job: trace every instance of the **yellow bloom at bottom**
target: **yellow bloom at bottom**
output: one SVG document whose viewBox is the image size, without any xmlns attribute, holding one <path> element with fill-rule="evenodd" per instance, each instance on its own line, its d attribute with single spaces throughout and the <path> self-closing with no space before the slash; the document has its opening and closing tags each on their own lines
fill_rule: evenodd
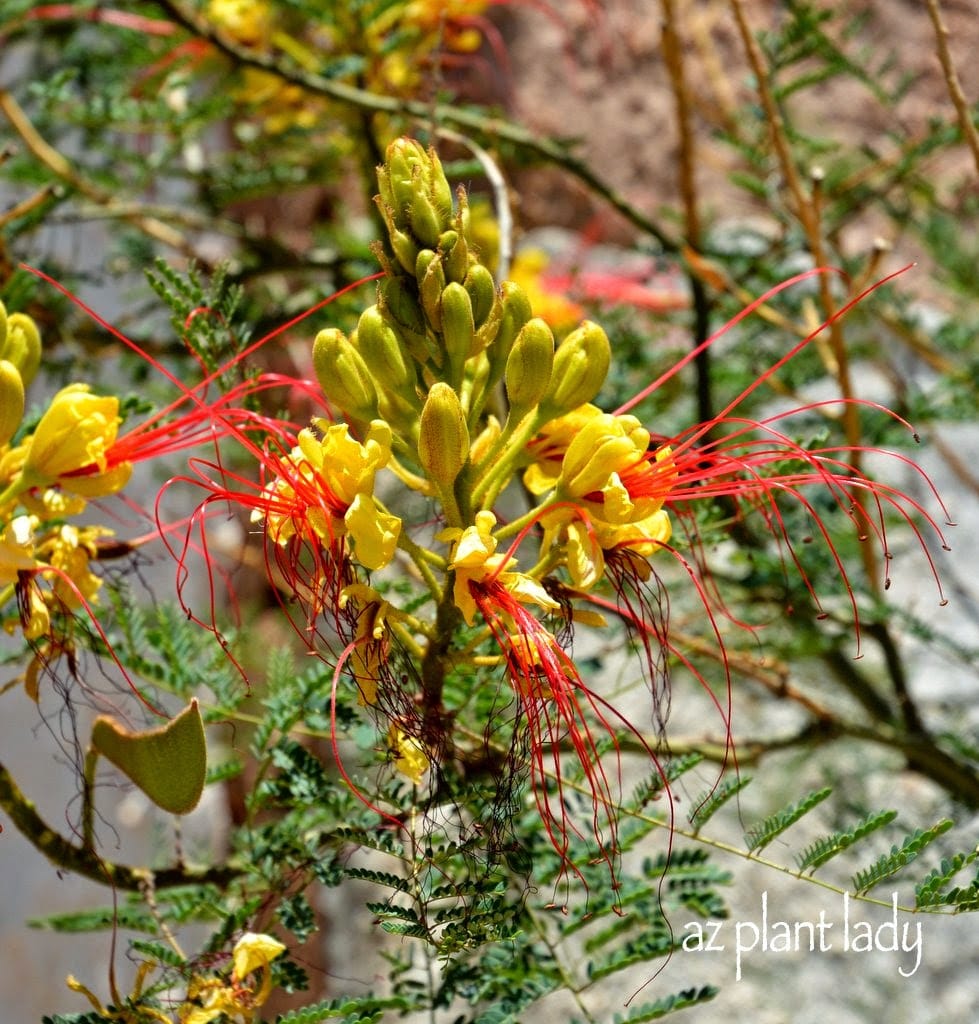
<svg viewBox="0 0 979 1024">
<path fill-rule="evenodd" d="M 389 726 L 388 737 L 388 746 L 393 756 L 395 768 L 415 785 L 420 784 L 425 773 L 430 766 L 430 762 L 420 741 L 404 732 L 400 727 L 393 723 Z"/>
<path fill-rule="evenodd" d="M 43 540 L 37 547 L 38 557 L 59 572 L 54 575 L 54 594 L 67 608 L 78 608 L 82 602 L 94 601 L 102 585 L 102 579 L 90 571 L 90 562 L 96 553 L 96 543 L 100 537 L 111 536 L 112 531 L 96 526 L 76 527 L 66 523 Z"/>
<path fill-rule="evenodd" d="M 34 555 L 34 540 L 33 533 L 38 524 L 37 517 L 22 515 L 13 519 L 0 534 L 0 585 L 15 584 L 18 580 L 18 572 L 35 569 L 37 564 Z"/>
<path fill-rule="evenodd" d="M 255 1018 L 255 1010 L 266 1002 L 272 989 L 270 963 L 286 950 L 285 945 L 270 935 L 248 932 L 236 944 L 232 952 L 233 968 L 230 983 L 217 978 L 195 977 L 188 986 L 187 1001 L 178 1013 L 181 1024 L 208 1024 L 224 1016 L 232 1021 L 250 1024 Z M 258 985 L 246 984 L 246 980 L 257 971 L 259 975 Z"/>
<path fill-rule="evenodd" d="M 496 522 L 495 515 L 491 511 L 482 511 L 476 514 L 476 523 L 464 530 L 447 529 L 438 534 L 437 539 L 454 542 L 449 567 L 454 570 L 455 578 L 453 594 L 455 603 L 469 626 L 473 624 L 478 609 L 469 584 L 478 583 L 489 578 L 497 582 L 522 603 L 534 603 L 545 609 L 557 610 L 560 606 L 535 579 L 528 575 L 508 570 L 517 560 L 496 553 L 497 539 L 491 535 Z"/>
</svg>

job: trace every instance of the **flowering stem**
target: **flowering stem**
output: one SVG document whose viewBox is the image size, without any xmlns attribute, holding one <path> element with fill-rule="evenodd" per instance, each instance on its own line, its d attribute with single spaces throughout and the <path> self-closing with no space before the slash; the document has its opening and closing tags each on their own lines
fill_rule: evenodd
<svg viewBox="0 0 979 1024">
<path fill-rule="evenodd" d="M 400 640 L 411 653 L 415 657 L 420 659 L 424 656 L 424 651 L 412 633 L 401 624 L 393 621 L 389 623 L 388 628 L 397 635 Z M 427 630 L 427 628 L 412 618 L 413 627 L 417 624 L 418 631 L 422 632 Z"/>
<path fill-rule="evenodd" d="M 523 452 L 526 445 L 539 428 L 536 415 L 528 415 L 511 429 L 509 421 L 500 437 L 476 468 L 477 482 L 473 489 L 473 505 L 482 508 L 490 508 L 511 477 L 514 463 Z"/>
<path fill-rule="evenodd" d="M 430 639 L 421 666 L 423 713 L 423 740 L 435 747 L 440 746 L 445 734 L 445 713 L 442 699 L 446 672 L 450 664 L 450 653 L 454 631 L 461 615 L 454 602 L 453 594 L 454 572 L 450 571 L 447 575 L 445 590 L 437 610 L 434 633 Z"/>
<path fill-rule="evenodd" d="M 444 567 L 445 563 L 440 557 L 412 541 L 403 530 L 398 537 L 398 547 L 405 551 L 412 560 L 436 601 L 442 600 L 442 588 L 431 569 L 428 563 L 433 562 Z"/>
<path fill-rule="evenodd" d="M 26 480 L 24 474 L 20 473 L 8 486 L 3 492 L 0 492 L 0 508 L 30 488 L 30 482 Z"/>
</svg>

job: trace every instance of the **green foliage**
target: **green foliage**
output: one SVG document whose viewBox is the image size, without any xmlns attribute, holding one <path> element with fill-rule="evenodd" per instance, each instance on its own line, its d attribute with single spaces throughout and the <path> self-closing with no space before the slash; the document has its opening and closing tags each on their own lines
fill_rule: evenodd
<svg viewBox="0 0 979 1024">
<path fill-rule="evenodd" d="M 832 787 L 824 787 L 810 793 L 799 801 L 769 816 L 746 831 L 744 837 L 747 849 L 753 852 L 761 850 L 830 795 L 832 791 Z"/>
<path fill-rule="evenodd" d="M 813 871 L 852 846 L 862 841 L 873 833 L 891 823 L 897 816 L 897 811 L 887 810 L 872 813 L 851 829 L 839 831 L 819 839 L 808 845 L 796 859 L 800 870 L 807 870 Z"/>
<path fill-rule="evenodd" d="M 943 891 L 944 887 L 965 867 L 975 862 L 979 856 L 979 850 L 974 849 L 968 853 L 956 853 L 952 857 L 943 859 L 940 865 L 929 873 L 916 887 L 916 907 L 923 909 L 942 907 L 950 907 L 958 911 L 970 910 L 979 908 L 979 872 L 967 886 L 956 886 Z"/>
<path fill-rule="evenodd" d="M 698 989 L 690 989 L 632 1008 L 627 1014 L 615 1013 L 612 1019 L 612 1024 L 636 1024 L 659 1019 L 675 1011 L 688 1008 L 708 1002 L 714 998 L 720 990 L 713 986 L 704 986 Z"/>
<path fill-rule="evenodd" d="M 722 806 L 750 783 L 751 776 L 740 776 L 723 780 L 710 790 L 700 794 L 694 802 L 694 806 L 689 816 L 690 821 L 698 831 L 714 814 Z"/>
<path fill-rule="evenodd" d="M 384 999 L 369 997 L 359 998 L 346 997 L 336 999 L 326 1000 L 317 1004 L 276 1016 L 274 1024 L 319 1024 L 324 1021 L 339 1020 L 344 1024 L 370 1024 L 381 1019 L 388 1010 L 403 1013 L 416 1008 L 416 1004 L 404 997 L 395 997 Z"/>
<path fill-rule="evenodd" d="M 882 855 L 871 867 L 859 871 L 852 877 L 855 892 L 867 892 L 883 880 L 892 876 L 900 871 L 918 856 L 933 841 L 953 827 L 953 822 L 949 819 L 945 819 L 929 829 L 916 831 L 904 839 L 900 847 L 894 845 L 889 854 Z"/>
</svg>

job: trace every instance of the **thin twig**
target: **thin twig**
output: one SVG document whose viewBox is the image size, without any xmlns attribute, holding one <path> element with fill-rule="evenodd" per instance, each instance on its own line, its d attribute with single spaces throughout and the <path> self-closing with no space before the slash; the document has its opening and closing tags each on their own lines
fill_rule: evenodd
<svg viewBox="0 0 979 1024">
<path fill-rule="evenodd" d="M 26 114 L 11 94 L 4 90 L 0 90 L 0 109 L 33 155 L 53 173 L 73 189 L 107 210 L 111 210 L 117 201 L 112 193 L 89 181 L 80 174 L 66 157 L 48 143 L 37 131 Z M 156 218 L 137 212 L 131 212 L 125 219 L 151 237 L 191 258 L 196 258 L 196 253 L 181 233 Z"/>
<path fill-rule="evenodd" d="M 48 826 L 38 813 L 34 805 L 23 793 L 6 768 L 0 763 L 0 805 L 24 837 L 57 867 L 123 890 L 140 892 L 150 877 L 156 890 L 178 886 L 200 884 L 212 884 L 224 889 L 242 872 L 227 864 L 200 869 L 195 869 L 181 865 L 156 870 L 117 864 L 106 860 L 89 848 L 74 845 Z"/>
<path fill-rule="evenodd" d="M 808 195 L 792 153 L 783 116 L 774 95 L 762 52 L 749 27 L 741 0 L 728 0 L 755 80 L 755 84 L 781 171 L 816 265 L 822 267 L 829 265 L 821 225 L 821 194 L 822 174 L 814 169 L 812 176 L 812 188 Z M 834 316 L 838 308 L 833 299 L 829 275 L 821 274 L 817 283 L 824 320 L 829 321 L 828 332 L 832 361 L 828 368 L 837 381 L 844 404 L 842 420 L 854 467 L 860 468 L 861 430 L 857 404 L 852 401 L 854 394 L 849 365 L 849 358 L 840 320 Z M 869 545 L 862 545 L 861 555 L 869 585 L 878 594 L 882 588 L 882 581 L 875 549 Z M 855 499 L 863 506 L 866 502 L 862 493 Z"/>
<path fill-rule="evenodd" d="M 938 56 L 949 93 L 956 110 L 958 121 L 964 137 L 971 151 L 978 175 L 979 173 L 979 137 L 973 119 L 948 47 L 949 32 L 942 16 L 939 0 L 925 0 L 935 31 Z"/>
<path fill-rule="evenodd" d="M 532 153 L 562 168 L 582 182 L 636 227 L 655 238 L 666 253 L 678 253 L 681 247 L 672 233 L 637 209 L 611 185 L 599 177 L 584 160 L 574 156 L 558 142 L 535 134 L 523 127 L 499 117 L 488 116 L 481 111 L 449 104 L 432 104 L 371 92 L 297 68 L 284 67 L 277 59 L 259 54 L 239 45 L 215 29 L 205 19 L 190 12 L 173 0 L 157 0 L 158 5 L 178 23 L 241 65 L 260 69 L 316 94 L 325 96 L 347 105 L 371 111 L 407 117 L 429 126 L 434 118 L 441 124 L 453 125 L 479 137 L 506 141 L 525 153 Z"/>
<path fill-rule="evenodd" d="M 681 198 L 684 211 L 684 224 L 686 243 L 696 260 L 700 250 L 702 232 L 697 198 L 695 137 L 691 122 L 691 103 L 673 0 L 660 0 L 663 19 L 662 44 L 664 58 L 674 98 L 679 144 L 679 173 Z M 694 312 L 693 347 L 699 349 L 710 333 L 710 304 L 704 279 L 689 266 L 687 272 Z M 705 424 L 713 419 L 711 352 L 709 347 L 703 347 L 695 359 L 698 419 Z"/>
</svg>

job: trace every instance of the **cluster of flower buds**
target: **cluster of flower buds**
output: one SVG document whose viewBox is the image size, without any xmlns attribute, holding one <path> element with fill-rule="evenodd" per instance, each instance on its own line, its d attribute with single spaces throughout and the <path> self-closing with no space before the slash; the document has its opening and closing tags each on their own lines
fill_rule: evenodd
<svg viewBox="0 0 979 1024">
<path fill-rule="evenodd" d="M 27 639 L 35 640 L 50 633 L 52 608 L 72 610 L 96 596 L 102 580 L 89 568 L 100 540 L 112 532 L 96 525 L 76 526 L 65 520 L 83 511 L 89 499 L 113 493 L 124 487 L 132 471 L 129 462 L 110 462 L 109 454 L 120 424 L 117 398 L 95 396 L 85 384 L 68 385 L 56 394 L 31 430 L 24 431 L 25 392 L 38 371 L 41 357 L 41 341 L 36 323 L 24 313 L 8 314 L 0 304 L 0 614 L 11 629 L 20 621 Z M 15 613 L 5 611 L 16 597 Z"/>
<path fill-rule="evenodd" d="M 597 608 L 617 614 L 640 636 L 647 677 L 655 681 L 673 647 L 662 621 L 663 598 L 650 561 L 659 551 L 675 554 L 712 619 L 712 596 L 700 568 L 673 551 L 671 513 L 691 518 L 691 503 L 720 497 L 764 517 L 781 545 L 793 549 L 777 502 L 788 498 L 813 511 L 805 487 L 823 488 L 849 515 L 883 539 L 883 520 L 861 512 L 860 498 L 869 493 L 909 521 L 922 507 L 868 478 L 848 460 L 852 448 L 810 450 L 790 440 L 776 418 L 757 423 L 728 413 L 658 443 L 629 409 L 657 384 L 611 413 L 594 404 L 611 366 L 610 344 L 601 326 L 586 320 L 559 340 L 534 311 L 525 291 L 513 281 L 496 282 L 479 257 L 464 189 L 453 195 L 437 155 L 410 138 L 391 143 L 379 176 L 378 204 L 389 239 L 376 250 L 384 271 L 372 304 L 349 336 L 334 327 L 319 332 L 311 349 L 315 374 L 327 401 L 346 423 L 319 421 L 287 459 L 265 464 L 272 477 L 252 513 L 274 543 L 297 552 L 285 563 L 296 578 L 314 564 L 334 582 L 303 575 L 314 613 L 337 608 L 337 630 L 348 646 L 340 659 L 386 732 L 394 766 L 415 784 L 455 743 L 440 681 L 462 661 L 503 667 L 521 711 L 515 720 L 526 734 L 509 748 L 529 750 L 526 762 L 498 781 L 500 794 L 520 771 L 529 772 L 542 819 L 558 850 L 565 850 L 570 825 L 563 801 L 551 799 L 545 774 L 560 773 L 561 749 L 572 750 L 594 799 L 593 826 L 598 847 L 614 872 L 616 804 L 592 727 L 612 735 L 625 728 L 644 744 L 638 729 L 584 682 L 565 645 L 573 621 L 604 625 Z M 411 607 L 433 603 L 429 618 L 389 604 L 361 575 L 387 566 L 398 548 L 414 565 L 419 585 L 430 591 Z M 391 515 L 374 491 L 381 470 L 434 501 L 414 522 Z M 501 496 L 518 479 L 534 507 L 508 520 Z M 393 635 L 402 654 L 404 671 L 390 666 Z M 849 590 L 844 567 L 826 530 L 822 532 Z M 531 567 L 517 568 L 535 542 L 539 546 Z M 476 631 L 457 647 L 461 627 Z"/>
<path fill-rule="evenodd" d="M 611 361 L 610 343 L 600 326 L 586 320 L 557 343 L 549 324 L 535 317 L 525 291 L 511 280 L 497 285 L 474 245 L 465 190 L 453 195 L 437 155 L 411 139 L 399 139 L 388 147 L 376 199 L 388 233 L 387 245 L 376 248 L 384 271 L 375 299 L 350 335 L 331 327 L 318 333 L 312 348 L 313 368 L 326 400 L 346 423 L 319 421 L 287 458 L 265 466 L 272 476 L 251 515 L 278 549 L 308 552 L 277 558 L 289 577 L 310 561 L 309 548 L 329 552 L 319 563 L 340 582 L 304 582 L 307 593 L 332 593 L 349 624 L 347 667 L 357 683 L 360 701 L 387 721 L 394 766 L 416 785 L 450 740 L 437 732 L 443 719 L 438 697 L 395 693 L 403 684 L 387 667 L 391 632 L 423 663 L 429 678 L 446 668 L 432 651 L 451 648 L 453 628 L 463 622 L 493 642 L 525 714 L 533 748 L 571 736 L 605 819 L 603 845 L 615 831 L 612 802 L 582 710 L 594 699 L 558 642 L 548 616 L 567 622 L 573 604 L 604 577 L 607 549 L 624 545 L 642 565 L 671 535 L 663 500 L 675 475 L 667 450 L 650 452 L 649 435 L 633 417 L 603 413 L 591 403 L 603 385 Z M 389 564 L 398 546 L 415 563 L 438 610 L 429 624 L 392 607 L 360 580 L 358 567 L 375 571 Z M 430 514 L 411 524 L 390 515 L 374 492 L 376 474 L 382 469 L 437 502 L 443 527 L 432 540 L 425 524 Z M 522 474 L 539 503 L 518 520 L 505 520 L 495 509 L 502 494 Z M 516 548 L 536 523 L 542 547 L 534 567 L 518 572 Z M 562 811 L 548 805 L 542 778 L 535 783 L 546 827 L 553 835 L 566 830 Z M 312 611 L 328 606 L 321 597 Z"/>
<path fill-rule="evenodd" d="M 604 330 L 587 320 L 557 344 L 550 326 L 534 315 L 523 289 L 509 280 L 498 287 L 470 240 L 468 202 L 462 188 L 455 199 L 436 154 L 410 139 L 392 142 L 379 175 L 378 205 L 388 231 L 388 249 L 379 252 L 386 274 L 378 289 L 377 303 L 364 311 L 351 337 L 334 328 L 321 331 L 313 343 L 313 366 L 326 397 L 361 434 L 381 419 L 393 434 L 392 450 L 403 479 L 439 497 L 449 529 L 476 529 L 478 513 L 491 511 L 503 488 L 524 467 L 534 494 L 546 495 L 538 514 L 544 523 L 548 571 L 568 563 L 575 586 L 589 586 L 601 578 L 602 548 L 646 538 L 645 555 L 670 535 L 662 499 L 668 489 L 669 472 L 647 452 L 649 436 L 633 418 L 604 414 L 590 404 L 606 379 L 611 352 Z M 580 569 L 582 538 L 587 540 L 589 568 Z M 573 436 L 585 426 L 584 439 L 564 455 Z M 500 389 L 506 398 L 506 413 L 499 408 Z M 547 519 L 549 504 L 562 507 Z"/>
</svg>

